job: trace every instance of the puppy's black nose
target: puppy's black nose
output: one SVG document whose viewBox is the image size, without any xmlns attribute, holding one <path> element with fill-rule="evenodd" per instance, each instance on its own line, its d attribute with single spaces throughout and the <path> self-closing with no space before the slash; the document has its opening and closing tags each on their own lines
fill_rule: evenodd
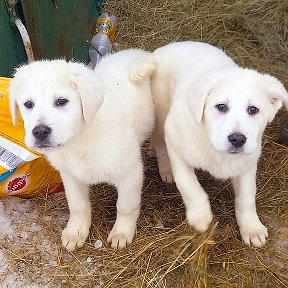
<svg viewBox="0 0 288 288">
<path fill-rule="evenodd" d="M 241 147 L 246 143 L 246 139 L 248 139 L 242 134 L 232 134 L 228 136 L 228 140 L 233 146 L 237 148 Z"/>
<path fill-rule="evenodd" d="M 34 137 L 42 141 L 44 139 L 48 137 L 51 133 L 51 128 L 47 126 L 43 125 L 38 125 L 40 126 L 36 126 L 32 131 L 32 135 L 33 133 Z"/>
</svg>

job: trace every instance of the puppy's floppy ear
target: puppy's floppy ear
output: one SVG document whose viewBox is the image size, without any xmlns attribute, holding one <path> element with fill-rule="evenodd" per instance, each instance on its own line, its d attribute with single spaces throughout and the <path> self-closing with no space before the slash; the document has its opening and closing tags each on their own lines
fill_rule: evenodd
<svg viewBox="0 0 288 288">
<path fill-rule="evenodd" d="M 8 88 L 9 94 L 9 104 L 12 121 L 12 122 L 15 127 L 18 121 L 18 105 L 16 99 L 16 97 L 18 93 L 18 87 L 19 87 L 18 83 L 19 83 L 18 79 L 13 78 L 10 83 L 9 90 Z M 17 71 L 14 76 L 14 78 L 17 73 Z"/>
<path fill-rule="evenodd" d="M 268 122 L 271 122 L 274 118 L 276 114 L 281 107 L 283 103 L 288 110 L 288 94 L 284 86 L 279 80 L 272 76 L 265 73 L 264 78 L 267 86 L 267 96 L 271 105 L 271 108 L 268 117 Z"/>
<path fill-rule="evenodd" d="M 183 83 L 176 88 L 176 92 L 175 99 L 177 96 L 177 94 L 185 95 L 188 108 L 197 123 L 200 124 L 202 120 L 205 106 L 206 99 L 208 96 L 212 86 L 212 84 L 207 82 L 208 79 L 204 78 L 197 83 L 190 84 L 192 83 L 188 79 Z"/>
<path fill-rule="evenodd" d="M 194 80 L 191 85 L 191 80 L 187 77 L 176 89 L 176 93 L 179 94 L 185 95 L 188 108 L 197 123 L 200 124 L 202 120 L 205 106 L 206 100 L 210 93 L 212 89 L 226 74 L 224 73 L 219 73 L 219 75 L 213 72 L 206 75 L 202 78 L 198 80 Z"/>
<path fill-rule="evenodd" d="M 12 122 L 14 126 L 17 124 L 18 120 L 19 108 L 17 103 L 17 99 L 20 98 L 23 93 L 23 85 L 27 80 L 29 76 L 29 72 L 32 64 L 24 64 L 15 69 L 15 70 L 14 76 L 10 83 L 9 90 L 8 88 L 9 96 L 9 101 L 10 111 L 12 119 Z M 34 62 L 33 63 L 34 67 L 39 67 L 34 65 L 36 64 L 37 66 L 40 61 L 36 61 Z"/>
<path fill-rule="evenodd" d="M 18 121 L 18 106 L 15 100 L 16 99 L 11 99 L 10 97 L 10 111 L 12 119 L 12 122 L 15 127 Z"/>
<path fill-rule="evenodd" d="M 85 64 L 69 62 L 72 68 L 72 80 L 75 85 L 80 97 L 81 102 L 82 104 L 83 116 L 86 123 L 90 122 L 97 111 L 100 107 L 104 99 L 104 86 L 101 81 L 92 70 L 84 65 Z"/>
<path fill-rule="evenodd" d="M 195 120 L 198 124 L 202 124 L 201 123 L 203 116 L 206 100 L 213 88 L 230 76 L 231 73 L 236 73 L 233 71 L 237 71 L 237 67 L 235 65 L 227 68 L 210 72 L 203 77 L 198 80 L 194 80 L 192 84 L 189 78 L 189 74 L 188 72 L 186 78 L 183 82 L 179 88 L 177 92 L 186 95 L 186 99 L 187 105 Z"/>
</svg>

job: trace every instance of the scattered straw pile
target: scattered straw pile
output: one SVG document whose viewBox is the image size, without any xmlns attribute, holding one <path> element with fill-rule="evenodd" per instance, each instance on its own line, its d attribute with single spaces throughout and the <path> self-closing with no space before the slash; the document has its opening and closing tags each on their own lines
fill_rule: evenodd
<svg viewBox="0 0 288 288">
<path fill-rule="evenodd" d="M 116 41 L 120 43 L 121 49 L 131 47 L 138 47 L 152 51 L 157 48 L 170 42 L 188 40 L 204 41 L 222 48 L 241 65 L 257 68 L 262 71 L 268 71 L 288 83 L 287 73 L 288 61 L 287 57 L 288 29 L 288 2 L 284 0 L 252 0 L 248 1 L 240 0 L 203 0 L 189 0 L 171 1 L 167 0 L 151 1 L 133 1 L 129 0 L 117 1 L 109 0 L 106 6 L 108 11 L 115 14 L 118 18 L 118 33 Z"/>
<path fill-rule="evenodd" d="M 269 240 L 266 248 L 256 249 L 244 246 L 241 241 L 234 213 L 234 200 L 232 188 L 229 182 L 218 182 L 204 173 L 199 173 L 200 182 L 209 194 L 215 219 L 209 230 L 201 235 L 195 233 L 185 222 L 185 213 L 182 200 L 175 186 L 161 182 L 155 159 L 146 155 L 147 147 L 143 153 L 146 170 L 142 209 L 137 234 L 132 246 L 122 251 L 114 251 L 106 246 L 106 238 L 115 218 L 115 209 L 116 195 L 114 189 L 106 185 L 98 186 L 93 189 L 93 225 L 86 246 L 67 257 L 67 252 L 61 248 L 59 232 L 63 227 L 68 212 L 64 195 L 56 195 L 47 199 L 36 199 L 37 204 L 42 205 L 46 215 L 63 215 L 64 219 L 54 219 L 54 223 L 47 228 L 55 239 L 55 245 L 58 255 L 58 265 L 50 271 L 51 279 L 50 285 L 61 282 L 64 287 L 157 287 L 182 288 L 195 287 L 288 287 L 288 231 L 287 227 L 288 219 L 288 157 L 287 148 L 276 143 L 280 116 L 268 127 L 264 140 L 263 156 L 259 164 L 257 206 L 260 217 L 269 230 Z M 118 17 L 117 40 L 121 48 L 136 47 L 152 50 L 175 40 L 201 40 L 221 47 L 241 65 L 268 72 L 280 78 L 288 86 L 288 0 L 252 0 L 248 1 L 216 0 L 181 0 L 177 1 L 161 0 L 156 1 L 148 0 L 109 0 L 105 9 Z M 23 259 L 29 258 L 29 243 L 24 251 L 12 251 Z M 31 262 L 31 267 L 47 271 L 41 261 Z M 104 242 L 103 248 L 97 249 L 93 245 L 98 238 Z M 60 221 L 59 231 L 55 231 L 58 221 Z M 88 266 L 86 259 L 93 258 Z"/>
<path fill-rule="evenodd" d="M 204 235 L 197 235 L 181 220 L 185 219 L 183 204 L 175 187 L 160 182 L 154 160 L 147 158 L 146 188 L 143 199 L 142 218 L 139 224 L 138 234 L 130 252 L 117 253 L 109 259 L 116 262 L 117 257 L 121 256 L 123 268 L 116 269 L 111 287 L 187 287 L 284 287 L 288 286 L 287 268 L 288 252 L 288 233 L 287 229 L 288 217 L 287 205 L 288 199 L 288 149 L 276 144 L 280 116 L 267 130 L 264 142 L 263 156 L 259 166 L 257 206 L 260 217 L 269 228 L 270 236 L 268 246 L 262 249 L 247 248 L 241 243 L 234 213 L 234 200 L 232 188 L 228 182 L 217 182 L 206 174 L 198 173 L 202 184 L 210 196 L 216 224 Z M 222 48 L 239 64 L 273 74 L 284 82 L 288 88 L 288 2 L 283 0 L 252 0 L 248 1 L 238 0 L 192 0 L 170 1 L 164 0 L 154 1 L 108 0 L 105 9 L 118 17 L 118 33 L 116 41 L 120 44 L 120 48 L 139 47 L 150 51 L 174 41 L 189 40 L 204 41 Z M 163 232 L 156 228 L 159 222 L 164 227 Z"/>
</svg>

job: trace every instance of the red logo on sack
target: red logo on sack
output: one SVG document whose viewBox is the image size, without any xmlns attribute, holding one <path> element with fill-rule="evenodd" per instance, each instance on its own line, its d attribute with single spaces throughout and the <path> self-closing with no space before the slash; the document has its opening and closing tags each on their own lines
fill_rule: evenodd
<svg viewBox="0 0 288 288">
<path fill-rule="evenodd" d="M 55 193 L 62 192 L 64 191 L 64 187 L 63 183 L 60 183 L 53 192 Z"/>
<path fill-rule="evenodd" d="M 9 182 L 7 186 L 8 192 L 14 192 L 22 189 L 26 186 L 27 182 L 27 180 L 26 179 L 31 175 L 27 172 L 21 177 L 17 177 L 10 181 Z"/>
</svg>

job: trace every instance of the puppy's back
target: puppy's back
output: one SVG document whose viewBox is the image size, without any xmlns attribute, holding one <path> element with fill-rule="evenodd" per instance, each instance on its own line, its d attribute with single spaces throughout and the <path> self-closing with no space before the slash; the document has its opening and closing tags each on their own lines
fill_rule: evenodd
<svg viewBox="0 0 288 288">
<path fill-rule="evenodd" d="M 155 69 L 155 62 L 153 54 L 139 49 L 128 49 L 109 55 L 101 60 L 95 69 L 96 76 L 102 79 L 105 93 L 103 109 L 100 109 L 100 113 L 111 122 L 113 121 L 122 127 L 129 127 L 135 134 L 139 142 L 143 142 L 151 132 L 154 124 L 154 109 L 151 92 L 150 83 L 150 77 Z M 109 110 L 104 108 L 109 106 Z"/>
<path fill-rule="evenodd" d="M 155 70 L 156 64 L 155 59 L 152 53 L 139 49 L 127 49 L 105 57 L 101 61 L 95 69 L 95 71 L 100 70 L 102 74 L 107 72 L 108 69 L 111 76 L 118 74 L 117 75 L 118 78 L 120 72 L 124 75 L 128 75 L 130 81 L 135 84 L 139 84 L 143 80 L 149 78 Z"/>
<path fill-rule="evenodd" d="M 201 42 L 185 41 L 187 42 L 178 42 L 169 44 L 156 50 L 153 54 L 154 54 L 157 66 L 156 74 L 161 74 L 165 76 L 165 78 L 169 77 L 170 86 L 183 79 L 188 76 L 192 80 L 197 78 L 201 75 L 213 70 L 235 65 L 235 62 L 222 50 L 209 44 Z"/>
</svg>

